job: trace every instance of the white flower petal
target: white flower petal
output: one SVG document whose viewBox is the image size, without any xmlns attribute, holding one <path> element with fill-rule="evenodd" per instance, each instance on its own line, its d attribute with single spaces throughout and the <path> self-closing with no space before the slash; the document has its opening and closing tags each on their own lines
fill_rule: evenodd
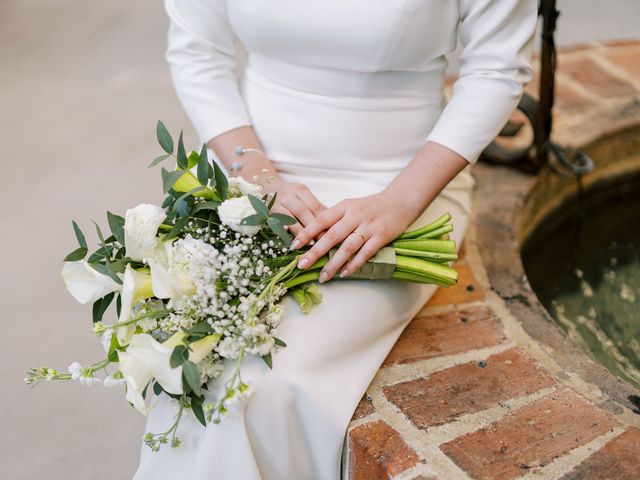
<svg viewBox="0 0 640 480">
<path fill-rule="evenodd" d="M 137 261 L 141 261 L 145 258 L 153 256 L 158 242 L 157 235 L 158 229 L 166 217 L 164 210 L 160 207 L 150 204 L 140 204 L 134 208 L 127 210 L 124 224 L 126 254 L 130 258 Z"/>
<path fill-rule="evenodd" d="M 69 292 L 77 301 L 83 305 L 94 302 L 108 294 L 119 290 L 122 287 L 110 277 L 97 271 L 89 265 L 85 260 L 73 262 L 66 262 L 62 271 L 62 276 L 65 284 Z"/>
</svg>

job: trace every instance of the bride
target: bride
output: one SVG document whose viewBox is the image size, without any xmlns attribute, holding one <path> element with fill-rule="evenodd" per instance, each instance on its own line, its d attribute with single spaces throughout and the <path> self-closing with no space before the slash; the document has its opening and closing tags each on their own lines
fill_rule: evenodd
<svg viewBox="0 0 640 480">
<path fill-rule="evenodd" d="M 344 435 L 354 409 L 399 334 L 434 292 L 435 286 L 390 281 L 332 280 L 347 277 L 378 250 L 410 227 L 421 226 L 450 211 L 455 228 L 452 238 L 460 244 L 468 221 L 473 183 L 469 167 L 506 122 L 531 75 L 530 56 L 537 15 L 536 0 L 165 0 L 170 22 L 167 56 L 177 93 L 197 132 L 231 174 L 262 183 L 267 191 L 278 192 L 275 210 L 295 216 L 299 223 L 290 227 L 298 247 L 313 243 L 298 265 L 304 269 L 335 245 L 340 247 L 322 272 L 323 303 L 305 316 L 289 298 L 285 302 L 286 314 L 277 334 L 288 345 L 274 354 L 272 371 L 258 357 L 245 360 L 241 378 L 250 382 L 255 392 L 245 403 L 236 405 L 221 424 L 202 427 L 195 418 L 185 418 L 180 425 L 181 448 L 152 453 L 144 447 L 135 480 L 182 479 L 338 480 Z M 454 50 L 458 36 L 461 42 L 460 73 L 446 106 L 442 89 L 446 54 Z M 164 395 L 149 415 L 147 429 L 158 432 L 170 423 L 177 409 Z M 246 66 L 238 76 L 237 44 L 247 50 Z M 215 398 L 226 373 L 210 384 L 207 395 Z"/>
</svg>

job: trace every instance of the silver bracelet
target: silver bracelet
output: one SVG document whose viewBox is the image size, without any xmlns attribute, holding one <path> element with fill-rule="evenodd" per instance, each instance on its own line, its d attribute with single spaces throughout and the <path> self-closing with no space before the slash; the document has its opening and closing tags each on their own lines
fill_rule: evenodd
<svg viewBox="0 0 640 480">
<path fill-rule="evenodd" d="M 258 153 L 266 157 L 266 154 L 262 151 L 258 149 L 254 148 L 246 148 L 238 145 L 235 149 L 235 154 L 240 157 L 246 153 L 251 152 Z M 231 166 L 230 171 L 237 171 L 241 169 L 243 165 L 240 161 L 234 161 Z"/>
</svg>

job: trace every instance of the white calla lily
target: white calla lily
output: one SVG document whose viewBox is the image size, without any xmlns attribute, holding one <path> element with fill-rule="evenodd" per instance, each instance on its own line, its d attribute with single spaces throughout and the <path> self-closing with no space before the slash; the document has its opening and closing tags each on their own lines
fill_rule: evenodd
<svg viewBox="0 0 640 480">
<path fill-rule="evenodd" d="M 97 271 L 89 265 L 85 260 L 65 263 L 61 274 L 65 284 L 69 292 L 77 301 L 83 305 L 94 302 L 110 293 L 120 290 L 121 286 L 110 277 Z"/>
<path fill-rule="evenodd" d="M 124 227 L 126 254 L 130 258 L 137 261 L 143 261 L 145 258 L 153 256 L 158 243 L 157 233 L 159 227 L 166 218 L 166 213 L 161 207 L 150 204 L 141 204 L 131 209 L 128 209 L 125 215 L 125 222 Z"/>
<path fill-rule="evenodd" d="M 119 352 L 119 369 L 122 374 L 127 386 L 126 399 L 145 416 L 149 411 L 151 407 L 147 405 L 142 395 L 143 391 L 154 378 L 166 392 L 177 395 L 183 394 L 182 379 L 182 366 L 171 368 L 170 359 L 173 349 L 184 341 L 185 334 L 179 331 L 163 343 L 159 343 L 151 336 L 147 334 L 139 334 L 133 335 L 125 352 Z M 219 339 L 220 335 L 211 335 L 190 344 L 189 360 L 197 363 L 210 353 Z"/>
<path fill-rule="evenodd" d="M 130 321 L 133 307 L 137 302 L 154 296 L 152 287 L 151 276 L 147 269 L 136 270 L 132 268 L 130 264 L 127 264 L 124 275 L 121 296 L 121 310 L 118 323 Z M 135 322 L 115 328 L 119 345 L 127 345 L 136 328 Z"/>
</svg>

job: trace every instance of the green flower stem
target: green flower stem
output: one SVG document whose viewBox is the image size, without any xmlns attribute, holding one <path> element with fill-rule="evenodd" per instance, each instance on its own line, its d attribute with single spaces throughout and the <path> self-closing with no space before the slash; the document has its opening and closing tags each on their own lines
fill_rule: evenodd
<svg viewBox="0 0 640 480">
<path fill-rule="evenodd" d="M 288 289 L 292 288 L 301 284 L 314 281 L 318 281 L 319 279 L 320 270 L 315 270 L 313 271 L 309 271 L 297 276 L 290 279 L 284 283 L 285 287 Z"/>
<path fill-rule="evenodd" d="M 457 282 L 457 272 L 453 269 L 444 265 L 419 258 L 409 257 L 402 255 L 396 255 L 396 270 L 400 270 L 406 272 L 420 274 L 440 280 L 444 282 L 448 282 L 452 285 Z"/>
<path fill-rule="evenodd" d="M 400 270 L 395 270 L 391 278 L 395 280 L 408 281 L 417 283 L 434 284 L 443 287 L 448 287 L 454 284 L 449 282 L 445 282 L 437 278 L 432 277 L 422 274 L 418 274 L 404 271 Z"/>
<path fill-rule="evenodd" d="M 455 254 L 457 253 L 455 240 L 425 239 L 419 238 L 415 239 L 398 240 L 391 243 L 391 246 L 397 249 L 402 249 L 426 252 L 430 252 L 448 254 Z"/>
<path fill-rule="evenodd" d="M 121 322 L 117 322 L 111 325 L 105 325 L 103 329 L 112 329 L 131 324 L 147 318 L 158 318 L 163 317 L 171 313 L 173 310 L 162 309 L 164 310 L 156 310 L 130 319 L 126 321 Z"/>
<path fill-rule="evenodd" d="M 448 224 L 426 233 L 416 238 L 423 239 L 436 239 L 453 231 L 453 225 Z"/>
<path fill-rule="evenodd" d="M 395 248 L 396 254 L 400 255 L 417 257 L 426 258 L 437 263 L 441 263 L 453 261 L 458 259 L 458 255 L 454 254 L 439 253 L 433 252 L 399 248 Z"/>
<path fill-rule="evenodd" d="M 448 213 L 445 213 L 435 221 L 425 226 L 415 230 L 406 232 L 397 239 L 410 239 L 420 237 L 427 233 L 437 229 L 441 227 L 451 220 L 452 216 Z"/>
</svg>

